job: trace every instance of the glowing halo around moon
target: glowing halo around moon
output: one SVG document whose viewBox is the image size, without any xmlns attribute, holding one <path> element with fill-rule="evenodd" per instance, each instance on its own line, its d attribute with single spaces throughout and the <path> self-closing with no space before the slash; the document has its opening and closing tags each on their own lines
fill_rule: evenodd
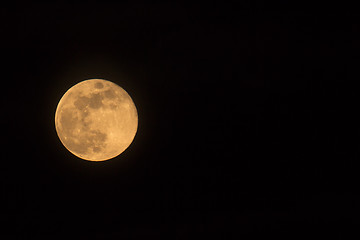
<svg viewBox="0 0 360 240">
<path fill-rule="evenodd" d="M 117 156 L 127 149 L 132 142 L 137 131 L 138 123 L 138 114 L 134 102 L 126 91 L 115 83 L 101 79 L 90 79 L 78 83 L 69 89 L 63 96 L 58 104 L 55 115 L 55 125 L 58 137 L 62 143 L 71 153 L 80 158 L 91 161 L 103 161 L 113 158 Z"/>
</svg>

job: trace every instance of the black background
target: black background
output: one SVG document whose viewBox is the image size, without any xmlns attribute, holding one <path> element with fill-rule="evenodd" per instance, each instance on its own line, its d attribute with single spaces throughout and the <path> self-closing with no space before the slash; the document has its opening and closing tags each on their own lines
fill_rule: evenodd
<svg viewBox="0 0 360 240">
<path fill-rule="evenodd" d="M 350 239 L 359 225 L 358 209 L 359 199 L 358 126 L 359 78 L 360 18 L 350 12 L 353 7 L 326 9 L 255 1 L 251 3 L 191 5 L 176 3 L 147 3 L 135 1 L 121 4 L 92 2 L 77 4 L 14 4 L 1 7 L 1 128 L 1 187 L 0 236 L 4 239 L 239 239 L 281 238 L 288 239 Z M 54 120 L 57 103 L 65 92 L 78 82 L 90 78 L 102 78 L 115 82 L 129 92 L 137 107 L 140 125 L 134 142 L 124 153 L 114 159 L 99 163 L 84 161 L 74 156 L 63 147 L 56 134 Z"/>
</svg>

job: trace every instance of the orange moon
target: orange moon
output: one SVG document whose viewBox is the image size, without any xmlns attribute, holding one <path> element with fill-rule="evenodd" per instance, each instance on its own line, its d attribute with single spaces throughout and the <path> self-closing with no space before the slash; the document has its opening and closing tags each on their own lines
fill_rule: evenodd
<svg viewBox="0 0 360 240">
<path fill-rule="evenodd" d="M 123 88 L 112 82 L 101 79 L 90 79 L 78 83 L 69 89 L 63 96 L 58 104 L 55 115 L 55 125 L 58 137 L 67 150 L 76 156 L 83 159 L 91 161 L 103 161 L 113 158 L 117 156 L 127 149 L 132 142 L 136 134 L 138 126 L 138 114 L 134 103 L 129 94 Z"/>
</svg>

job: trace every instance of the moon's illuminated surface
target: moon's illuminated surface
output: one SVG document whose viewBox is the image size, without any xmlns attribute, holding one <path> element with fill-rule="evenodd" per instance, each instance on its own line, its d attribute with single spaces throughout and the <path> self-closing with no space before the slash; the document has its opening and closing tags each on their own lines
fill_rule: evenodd
<svg viewBox="0 0 360 240">
<path fill-rule="evenodd" d="M 138 116 L 136 108 L 131 98 L 127 92 L 119 86 L 109 81 L 101 79 L 91 79 L 80 82 L 69 89 L 63 96 L 57 106 L 55 117 L 55 124 L 57 133 L 63 145 L 72 153 L 80 158 L 91 161 L 104 161 L 115 157 L 122 153 L 131 143 L 135 136 L 138 125 Z"/>
</svg>

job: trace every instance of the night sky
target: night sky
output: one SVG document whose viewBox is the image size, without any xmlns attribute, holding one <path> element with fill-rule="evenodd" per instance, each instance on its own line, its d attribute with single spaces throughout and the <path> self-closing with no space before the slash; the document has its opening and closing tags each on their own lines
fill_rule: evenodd
<svg viewBox="0 0 360 240">
<path fill-rule="evenodd" d="M 15 4 L 0 6 L 1 98 L 1 180 L 0 239 L 314 239 L 357 239 L 352 236 L 360 226 L 359 215 L 359 105 L 360 17 L 338 9 L 309 10 L 309 8 L 256 1 L 252 3 L 192 5 L 176 3 L 147 3 L 139 1 L 118 4 L 102 3 L 63 4 L 59 2 L 52 4 Z M 122 155 L 104 162 L 91 162 L 80 159 L 68 152 L 57 137 L 54 120 L 56 107 L 63 94 L 75 84 L 90 78 L 102 78 L 118 84 L 130 94 L 138 110 L 139 128 L 133 143 Z"/>
</svg>

